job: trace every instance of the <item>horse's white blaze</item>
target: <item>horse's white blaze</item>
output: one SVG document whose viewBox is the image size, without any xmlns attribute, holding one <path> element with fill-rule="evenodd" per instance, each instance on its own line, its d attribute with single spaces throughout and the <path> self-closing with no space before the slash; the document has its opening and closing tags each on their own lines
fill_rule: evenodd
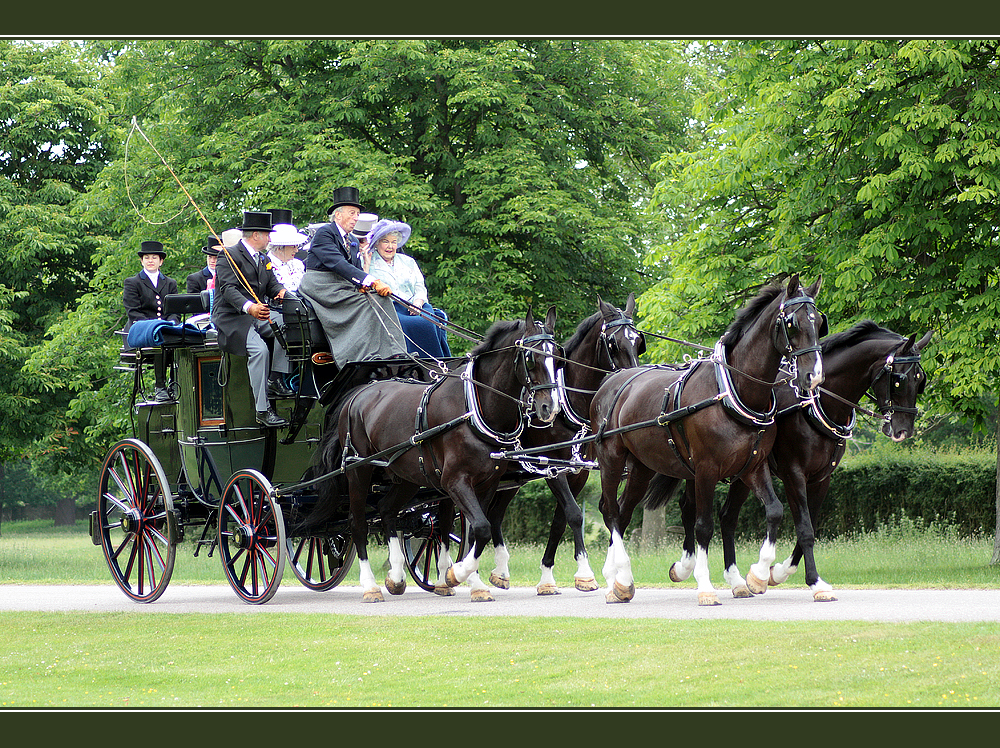
<svg viewBox="0 0 1000 748">
<path fill-rule="evenodd" d="M 815 361 L 813 370 L 812 389 L 815 390 L 823 382 L 825 378 L 821 356 L 817 355 Z"/>
<path fill-rule="evenodd" d="M 546 343 L 544 349 L 548 355 L 544 356 L 544 365 L 549 377 L 549 381 L 553 383 L 557 382 L 555 359 L 553 357 L 555 354 L 555 345 L 551 343 Z M 547 391 L 550 393 L 552 408 L 547 423 L 553 422 L 561 409 L 561 398 L 556 394 L 556 390 L 551 389 Z"/>
<path fill-rule="evenodd" d="M 711 582 L 707 550 L 699 545 L 697 548 L 693 574 L 697 584 L 697 589 L 699 593 L 708 592 L 714 592 L 714 587 Z"/>
<path fill-rule="evenodd" d="M 762 545 L 758 562 L 750 567 L 750 570 L 756 578 L 765 581 L 769 580 L 770 568 L 774 562 L 776 557 L 776 549 L 773 542 L 765 541 Z"/>
<path fill-rule="evenodd" d="M 374 576 L 369 560 L 366 559 L 360 562 L 360 584 L 363 590 L 368 590 L 379 586 Z"/>
<path fill-rule="evenodd" d="M 510 579 L 509 564 L 510 554 L 504 543 L 495 547 L 495 566 L 492 573 L 506 579 Z"/>
<path fill-rule="evenodd" d="M 689 578 L 695 567 L 696 559 L 694 555 L 684 551 L 681 557 L 674 565 L 674 573 L 678 580 L 683 581 Z"/>
<path fill-rule="evenodd" d="M 389 539 L 389 555 L 390 569 L 388 575 L 391 580 L 397 584 L 401 583 L 405 577 L 404 559 L 404 555 L 399 537 L 393 537 Z"/>
</svg>

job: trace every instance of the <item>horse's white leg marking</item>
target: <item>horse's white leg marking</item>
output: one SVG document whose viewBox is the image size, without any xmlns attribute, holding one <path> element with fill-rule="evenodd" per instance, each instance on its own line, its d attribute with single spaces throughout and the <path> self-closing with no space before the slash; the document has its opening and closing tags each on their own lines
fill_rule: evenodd
<svg viewBox="0 0 1000 748">
<path fill-rule="evenodd" d="M 609 549 L 609 555 L 604 567 L 603 572 L 610 591 L 615 581 L 625 587 L 633 586 L 633 581 L 630 560 L 621 537 L 616 529 L 612 534 L 612 540 Z"/>
<path fill-rule="evenodd" d="M 697 546 L 695 562 L 693 571 L 694 577 L 697 583 L 697 589 L 699 593 L 710 592 L 714 592 L 714 587 L 711 582 L 707 551 L 701 545 Z"/>
<path fill-rule="evenodd" d="M 442 588 L 447 586 L 446 579 L 447 570 L 453 566 L 453 561 L 450 555 L 450 550 L 446 550 L 442 548 L 442 552 L 438 559 L 438 577 L 435 585 Z"/>
<path fill-rule="evenodd" d="M 751 566 L 750 571 L 756 578 L 765 582 L 769 579 L 770 569 L 774 562 L 776 557 L 776 548 L 774 543 L 766 540 L 761 547 L 758 563 Z"/>
<path fill-rule="evenodd" d="M 672 565 L 670 572 L 671 579 L 676 582 L 684 581 L 688 579 L 695 568 L 696 560 L 695 555 L 691 554 L 684 550 L 679 560 Z"/>
<path fill-rule="evenodd" d="M 734 563 L 724 571 L 724 579 L 730 586 L 734 597 L 741 598 L 747 598 L 752 596 L 745 579 L 740 573 L 738 566 Z"/>
<path fill-rule="evenodd" d="M 473 573 L 478 571 L 479 559 L 475 557 L 475 544 L 473 543 L 464 559 L 452 566 L 453 574 L 456 580 L 460 583 L 464 583 L 469 577 Z"/>
<path fill-rule="evenodd" d="M 405 579 L 404 555 L 399 537 L 394 536 L 389 539 L 389 555 L 390 569 L 387 576 L 395 583 L 399 584 Z"/>
<path fill-rule="evenodd" d="M 502 579 L 506 580 L 510 580 L 509 562 L 510 554 L 504 543 L 495 547 L 495 566 L 490 576 L 495 575 Z"/>
<path fill-rule="evenodd" d="M 797 571 L 797 565 L 792 565 L 792 558 L 790 555 L 785 561 L 772 567 L 771 574 L 771 582 L 776 585 L 783 583 Z"/>
<path fill-rule="evenodd" d="M 379 587 L 378 583 L 375 578 L 371 568 L 370 561 L 367 559 L 360 562 L 360 585 L 364 591 Z"/>
<path fill-rule="evenodd" d="M 538 588 L 547 587 L 555 588 L 556 584 L 554 577 L 554 567 L 547 567 L 543 565 L 540 566 L 541 572 L 540 580 L 537 586 Z"/>
<path fill-rule="evenodd" d="M 574 576 L 575 579 L 586 580 L 593 580 L 595 576 L 589 564 L 589 558 L 586 552 L 582 552 L 576 559 L 577 563 L 577 570 Z"/>
</svg>

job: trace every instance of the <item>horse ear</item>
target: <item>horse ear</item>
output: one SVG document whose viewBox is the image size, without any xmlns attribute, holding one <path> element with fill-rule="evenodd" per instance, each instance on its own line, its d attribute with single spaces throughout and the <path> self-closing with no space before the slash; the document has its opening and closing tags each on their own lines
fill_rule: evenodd
<svg viewBox="0 0 1000 748">
<path fill-rule="evenodd" d="M 931 339 L 933 334 L 933 330 L 926 333 L 915 345 L 915 349 L 919 352 L 928 344 Z"/>
<path fill-rule="evenodd" d="M 556 306 L 552 305 L 549 309 L 546 316 L 546 327 L 554 332 L 556 328 Z"/>
<path fill-rule="evenodd" d="M 820 275 L 814 283 L 814 284 L 806 289 L 806 293 L 815 300 L 822 285 L 822 275 Z"/>
<path fill-rule="evenodd" d="M 625 316 L 632 318 L 635 308 L 635 296 L 634 292 L 630 292 L 627 301 L 625 311 Z"/>
<path fill-rule="evenodd" d="M 527 310 L 525 319 L 525 323 L 528 329 L 534 326 L 534 318 L 533 318 L 531 306 L 529 305 Z"/>
<path fill-rule="evenodd" d="M 789 278 L 786 289 L 786 293 L 787 297 L 791 298 L 797 295 L 799 287 L 799 277 L 797 273 Z"/>
</svg>

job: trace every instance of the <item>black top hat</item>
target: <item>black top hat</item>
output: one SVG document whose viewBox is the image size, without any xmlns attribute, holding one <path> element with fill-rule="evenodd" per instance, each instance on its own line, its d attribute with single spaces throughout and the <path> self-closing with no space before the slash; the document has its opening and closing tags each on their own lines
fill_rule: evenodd
<svg viewBox="0 0 1000 748">
<path fill-rule="evenodd" d="M 292 211 L 289 209 L 268 209 L 268 211 L 272 217 L 272 224 L 276 225 L 281 223 L 286 224 L 292 224 Z"/>
<path fill-rule="evenodd" d="M 333 202 L 326 213 L 330 214 L 338 207 L 342 205 L 351 205 L 356 207 L 361 211 L 365 211 L 359 201 L 360 197 L 358 189 L 354 187 L 338 187 L 333 194 Z"/>
<path fill-rule="evenodd" d="M 157 254 L 164 258 L 166 257 L 166 252 L 161 242 L 153 240 L 142 241 L 140 248 L 137 252 L 138 256 L 142 257 L 143 255 L 152 254 Z"/>
<path fill-rule="evenodd" d="M 205 254 L 211 256 L 218 256 L 223 248 L 222 242 L 213 235 L 208 235 L 205 245 L 200 250 Z"/>
<path fill-rule="evenodd" d="M 262 231 L 271 232 L 273 225 L 271 212 L 258 212 L 244 211 L 243 225 L 239 227 L 242 231 Z"/>
</svg>

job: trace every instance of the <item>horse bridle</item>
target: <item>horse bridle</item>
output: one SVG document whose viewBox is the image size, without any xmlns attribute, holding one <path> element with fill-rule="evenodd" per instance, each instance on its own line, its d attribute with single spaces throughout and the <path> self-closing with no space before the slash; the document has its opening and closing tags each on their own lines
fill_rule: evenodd
<svg viewBox="0 0 1000 748">
<path fill-rule="evenodd" d="M 926 382 L 926 375 L 920 366 L 920 354 L 896 357 L 892 352 L 887 357 L 883 366 L 871 382 L 869 392 L 885 422 L 889 422 L 893 413 L 898 412 L 917 415 L 919 411 L 918 408 L 898 405 L 893 405 L 893 392 L 904 385 L 907 380 L 909 371 L 915 368 L 918 381 L 922 376 Z M 875 384 L 886 375 L 888 379 L 885 401 L 880 401 L 874 391 Z M 895 365 L 905 366 L 904 370 L 899 372 L 895 371 Z"/>
<path fill-rule="evenodd" d="M 634 334 L 637 344 L 637 354 L 638 352 L 638 341 L 643 341 L 643 335 L 636 327 L 633 320 L 625 315 L 625 313 L 619 310 L 619 318 L 609 321 L 605 319 L 602 323 L 599 339 L 609 360 L 610 372 L 618 371 L 619 367 L 615 364 L 614 355 L 618 345 L 614 338 L 618 328 L 625 328 L 623 334 L 628 338 L 630 329 Z"/>
</svg>

